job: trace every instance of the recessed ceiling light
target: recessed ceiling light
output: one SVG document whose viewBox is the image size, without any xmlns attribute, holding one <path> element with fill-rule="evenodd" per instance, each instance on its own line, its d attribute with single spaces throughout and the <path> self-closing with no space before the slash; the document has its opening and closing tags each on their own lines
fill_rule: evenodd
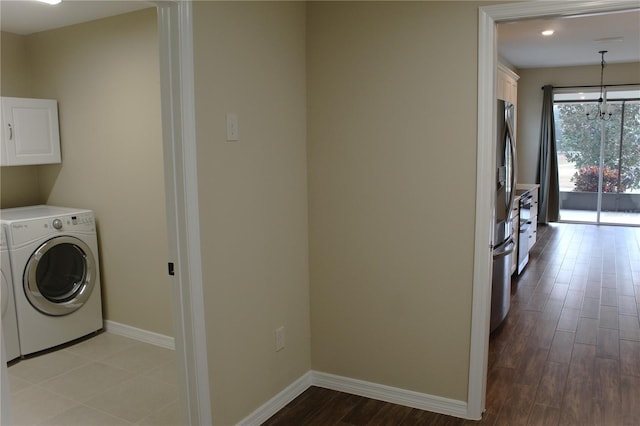
<svg viewBox="0 0 640 426">
<path fill-rule="evenodd" d="M 545 30 L 540 33 L 544 36 L 550 36 L 554 34 L 554 30 L 550 29 L 549 30 Z"/>
<path fill-rule="evenodd" d="M 56 5 L 60 3 L 61 3 L 62 0 L 37 0 L 38 2 L 45 3 L 51 5 Z"/>
</svg>

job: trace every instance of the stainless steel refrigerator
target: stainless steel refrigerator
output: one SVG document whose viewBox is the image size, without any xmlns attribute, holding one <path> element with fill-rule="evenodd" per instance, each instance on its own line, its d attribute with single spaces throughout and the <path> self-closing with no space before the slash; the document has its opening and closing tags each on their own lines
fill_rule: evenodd
<svg viewBox="0 0 640 426">
<path fill-rule="evenodd" d="M 516 190 L 516 156 L 514 128 L 514 108 L 512 104 L 502 100 L 497 101 L 497 125 L 496 174 L 495 221 L 494 225 L 492 291 L 490 328 L 493 332 L 502 322 L 509 312 L 511 291 L 511 268 L 515 245 L 513 223 L 513 207 Z"/>
</svg>

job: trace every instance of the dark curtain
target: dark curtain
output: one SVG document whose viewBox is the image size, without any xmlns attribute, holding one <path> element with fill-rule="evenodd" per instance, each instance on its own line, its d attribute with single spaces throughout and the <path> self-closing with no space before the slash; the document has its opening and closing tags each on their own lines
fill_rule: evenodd
<svg viewBox="0 0 640 426">
<path fill-rule="evenodd" d="M 538 221 L 541 223 L 556 222 L 559 220 L 559 192 L 558 171 L 553 104 L 553 86 L 548 85 L 543 87 L 543 99 L 540 138 L 540 147 L 537 182 L 540 184 Z"/>
</svg>

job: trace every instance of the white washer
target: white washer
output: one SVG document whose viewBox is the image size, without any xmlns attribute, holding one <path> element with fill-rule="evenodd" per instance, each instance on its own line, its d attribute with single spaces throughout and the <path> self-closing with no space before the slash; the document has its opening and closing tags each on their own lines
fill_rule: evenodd
<svg viewBox="0 0 640 426">
<path fill-rule="evenodd" d="M 95 332 L 103 328 L 97 237 L 93 211 L 41 205 L 34 206 L 0 210 L 0 219 L 5 226 L 13 275 L 15 301 L 21 352 L 25 355 L 51 348 Z"/>
<path fill-rule="evenodd" d="M 4 226 L 0 226 L 1 233 L 0 252 L 0 286 L 0 300 L 2 319 L 2 328 L 3 338 L 2 343 L 5 351 L 6 361 L 10 361 L 21 356 L 18 333 L 18 329 L 15 305 L 13 279 L 11 271 L 9 252 L 6 241 Z"/>
</svg>

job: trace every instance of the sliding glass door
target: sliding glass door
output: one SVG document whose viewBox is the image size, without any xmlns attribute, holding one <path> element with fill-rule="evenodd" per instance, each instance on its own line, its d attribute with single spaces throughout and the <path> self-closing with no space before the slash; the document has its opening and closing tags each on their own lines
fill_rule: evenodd
<svg viewBox="0 0 640 426">
<path fill-rule="evenodd" d="M 592 111 L 596 108 L 599 92 L 562 92 L 554 94 L 554 107 L 560 190 L 560 221 L 640 225 L 640 89 L 635 90 L 610 88 L 606 94 L 608 109 L 605 120 L 587 118 L 587 112 L 591 112 L 590 118 L 594 117 Z"/>
</svg>

